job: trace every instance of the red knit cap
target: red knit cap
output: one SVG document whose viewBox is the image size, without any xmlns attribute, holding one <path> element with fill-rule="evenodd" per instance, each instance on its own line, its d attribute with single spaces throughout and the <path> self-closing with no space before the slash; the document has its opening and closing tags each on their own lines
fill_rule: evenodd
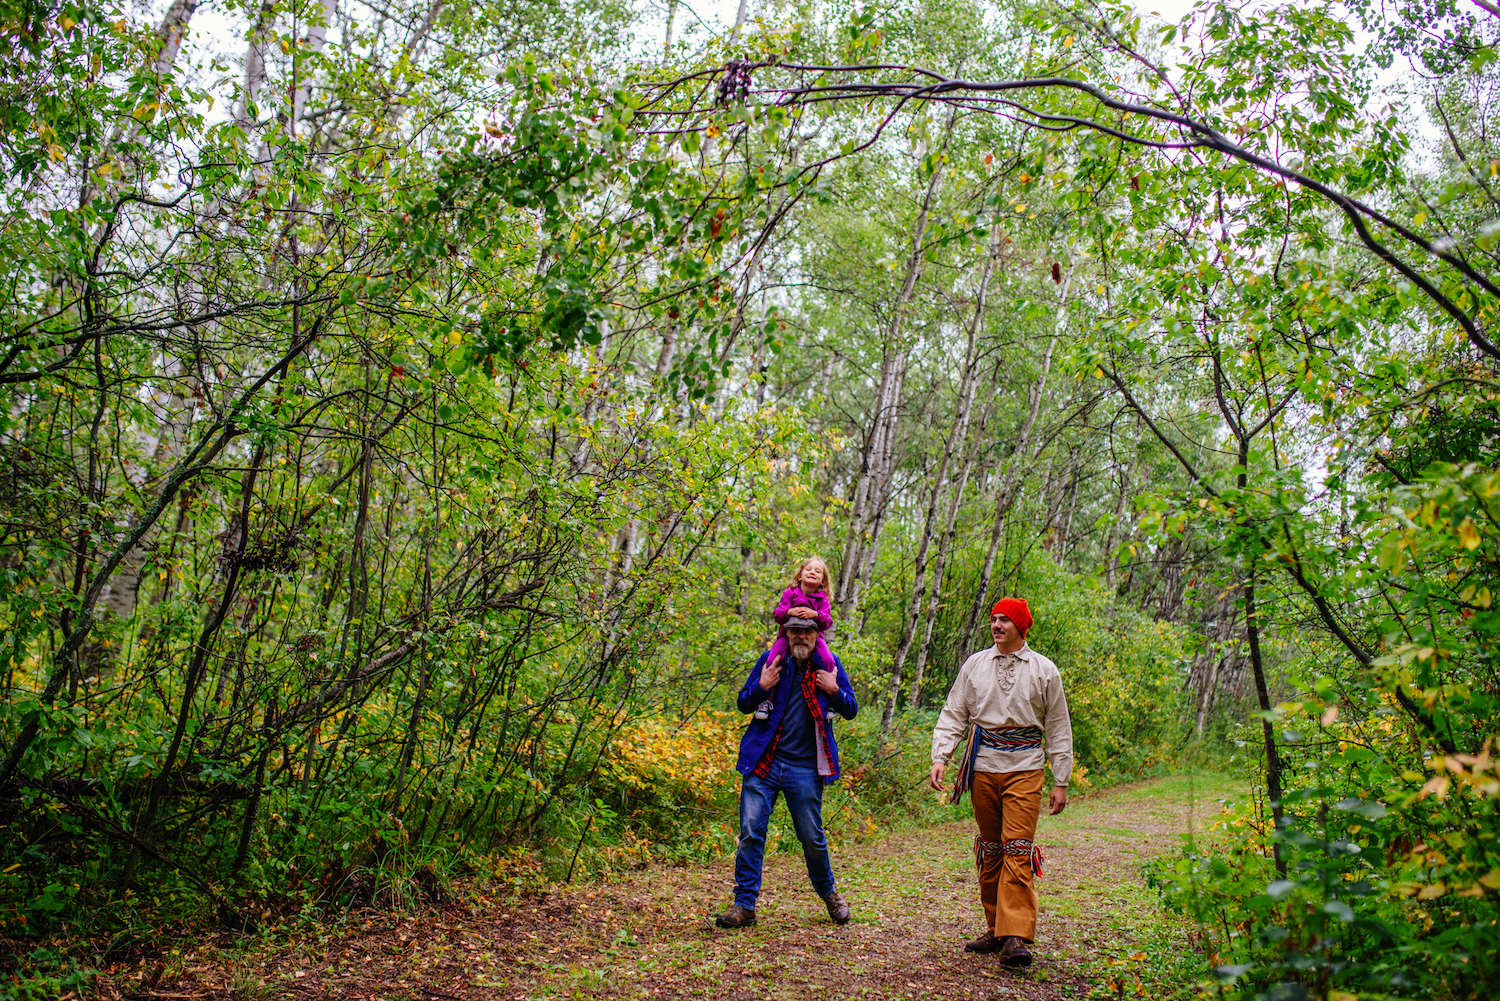
<svg viewBox="0 0 1500 1001">
<path fill-rule="evenodd" d="M 1026 601 L 1022 599 L 1007 596 L 1000 599 L 993 607 L 992 614 L 1006 615 L 1020 630 L 1024 636 L 1032 625 L 1033 619 Z"/>
</svg>

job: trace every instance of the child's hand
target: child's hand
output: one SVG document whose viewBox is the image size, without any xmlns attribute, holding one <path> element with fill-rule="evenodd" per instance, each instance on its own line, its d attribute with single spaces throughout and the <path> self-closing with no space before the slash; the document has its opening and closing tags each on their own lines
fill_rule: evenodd
<svg viewBox="0 0 1500 1001">
<path fill-rule="evenodd" d="M 762 689 L 768 691 L 776 686 L 781 672 L 782 658 L 779 654 L 762 669 L 759 684 Z"/>
</svg>

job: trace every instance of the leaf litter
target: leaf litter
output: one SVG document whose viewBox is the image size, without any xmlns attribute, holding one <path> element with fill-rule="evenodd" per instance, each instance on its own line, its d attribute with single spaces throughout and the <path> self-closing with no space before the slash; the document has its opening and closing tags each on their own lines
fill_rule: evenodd
<svg viewBox="0 0 1500 1001">
<path fill-rule="evenodd" d="M 1031 1001 L 1095 997 L 1161 996 L 1192 986 L 1192 973 L 1205 967 L 1193 952 L 1191 927 L 1162 912 L 1141 878 L 1141 864 L 1181 843 L 1178 835 L 1203 828 L 1215 793 L 1234 793 L 1230 779 L 1156 779 L 1076 799 L 1061 817 L 1042 817 L 1037 839 L 1047 854 L 1033 967 L 1007 971 L 996 956 L 965 954 L 961 947 L 983 929 L 972 857 L 973 822 L 966 819 L 834 848 L 835 871 L 854 914 L 848 926 L 834 926 L 807 882 L 800 855 L 769 856 L 754 928 L 729 931 L 714 927 L 712 917 L 731 902 L 733 857 L 705 866 L 655 867 L 577 883 L 509 904 L 484 904 L 478 892 L 459 895 L 476 903 L 436 905 L 411 915 L 367 912 L 367 919 L 327 945 L 284 943 L 257 956 L 202 942 L 178 975 L 147 986 L 140 974 L 98 978 L 100 998 L 323 999 L 506 1001 L 513 999 L 712 998 L 721 1001 L 1004 998 Z"/>
</svg>

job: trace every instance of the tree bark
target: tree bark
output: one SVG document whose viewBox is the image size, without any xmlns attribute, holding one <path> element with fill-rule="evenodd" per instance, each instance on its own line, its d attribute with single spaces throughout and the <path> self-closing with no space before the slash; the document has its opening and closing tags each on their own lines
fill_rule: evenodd
<svg viewBox="0 0 1500 1001">
<path fill-rule="evenodd" d="M 939 538 L 938 550 L 921 644 L 919 648 L 909 701 L 910 708 L 921 708 L 921 687 L 930 661 L 935 624 L 940 607 L 947 560 L 955 533 L 956 522 L 974 460 L 972 449 L 966 457 L 962 471 L 953 492 L 950 502 L 944 531 Z"/>
<path fill-rule="evenodd" d="M 1018 477 L 1022 466 L 1030 463 L 1036 457 L 1027 454 L 1039 411 L 1058 337 L 1054 335 L 1049 341 L 1043 357 L 1041 372 L 1028 391 L 1028 412 L 1018 433 L 1015 447 L 1006 464 L 996 495 L 995 511 L 987 553 L 975 591 L 975 596 L 958 637 L 962 649 L 954 653 L 967 657 L 967 647 L 976 641 L 976 633 L 987 620 L 983 613 L 988 604 L 988 596 L 996 559 L 1008 514 L 1018 492 Z"/>
<path fill-rule="evenodd" d="M 1000 227 L 996 223 L 991 230 L 991 243 L 982 268 L 972 320 L 966 325 L 966 340 L 962 372 L 954 406 L 955 416 L 934 476 L 924 517 L 923 530 L 913 567 L 913 592 L 902 634 L 891 668 L 891 678 L 881 724 L 882 744 L 887 740 L 902 684 L 905 661 L 910 651 L 921 617 L 927 586 L 926 576 L 928 552 L 934 535 L 939 500 L 955 455 L 967 440 L 975 380 L 979 331 L 984 318 L 986 298 L 995 258 L 999 251 Z M 919 657 L 913 680 L 909 703 L 917 702 L 922 676 L 922 661 Z M 940 599 L 938 579 L 933 581 L 934 605 Z M 963 491 L 963 483 L 959 483 L 955 495 L 955 509 Z M 944 534 L 951 529 L 951 516 Z M 967 479 L 967 463 L 963 475 Z"/>
<path fill-rule="evenodd" d="M 120 564 L 141 542 L 183 486 L 205 470 L 230 442 L 241 433 L 239 420 L 252 401 L 270 380 L 278 375 L 320 335 L 325 318 L 319 318 L 306 337 L 295 343 L 288 352 L 238 396 L 223 417 L 212 423 L 199 441 L 166 477 L 156 497 L 95 572 L 84 592 L 73 630 L 65 636 L 53 658 L 53 669 L 39 699 L 43 708 L 53 705 L 71 669 L 72 657 L 90 634 L 96 619 L 96 609 L 104 589 Z M 27 715 L 0 768 L 0 787 L 8 782 L 40 730 L 41 712 L 33 712 Z"/>
<path fill-rule="evenodd" d="M 925 190 L 913 228 L 911 245 L 902 286 L 895 300 L 882 344 L 882 374 L 871 431 L 861 458 L 861 466 L 854 490 L 851 521 L 841 560 L 839 579 L 833 596 L 845 628 L 852 629 L 862 583 L 877 554 L 879 532 L 894 473 L 899 414 L 909 349 L 904 343 L 904 324 L 922 271 L 925 236 L 944 173 L 940 165 L 935 168 Z M 957 109 L 950 109 L 942 139 L 945 148 L 953 126 Z"/>
<path fill-rule="evenodd" d="M 255 483 L 266 453 L 264 446 L 256 447 L 250 466 L 241 481 L 240 509 L 235 520 L 231 522 L 223 549 L 232 559 L 220 599 L 207 614 L 184 679 L 183 691 L 172 739 L 153 781 L 148 801 L 137 823 L 133 847 L 121 876 L 121 886 L 126 889 L 131 885 L 141 852 L 140 846 L 150 835 L 155 818 L 181 749 L 198 687 L 207 673 L 208 659 L 219 631 L 236 596 L 241 573 L 241 563 L 249 537 L 249 518 L 254 499 Z"/>
</svg>

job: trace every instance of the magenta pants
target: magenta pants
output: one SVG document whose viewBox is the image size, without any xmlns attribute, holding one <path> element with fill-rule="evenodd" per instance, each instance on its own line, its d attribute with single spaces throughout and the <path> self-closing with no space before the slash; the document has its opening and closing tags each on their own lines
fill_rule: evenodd
<svg viewBox="0 0 1500 1001">
<path fill-rule="evenodd" d="M 782 627 L 770 649 L 765 663 L 769 665 L 778 656 L 782 657 L 784 662 L 789 652 L 790 647 L 786 634 L 786 630 Z M 832 670 L 835 661 L 823 637 L 822 632 L 818 632 L 816 640 L 815 652 L 823 666 L 823 670 Z"/>
</svg>

